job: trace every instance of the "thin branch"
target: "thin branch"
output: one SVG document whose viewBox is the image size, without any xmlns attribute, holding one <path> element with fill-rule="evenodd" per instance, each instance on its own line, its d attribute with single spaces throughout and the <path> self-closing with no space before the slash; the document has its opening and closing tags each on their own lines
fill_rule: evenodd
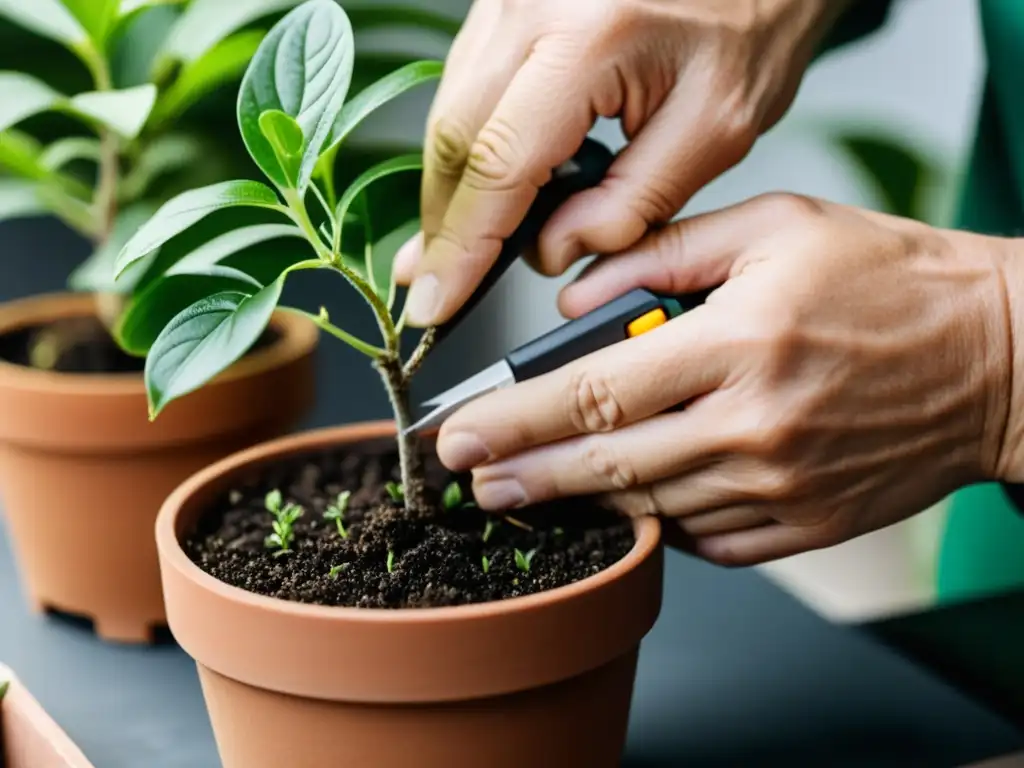
<svg viewBox="0 0 1024 768">
<path fill-rule="evenodd" d="M 322 330 L 339 339 L 370 358 L 376 360 L 387 354 L 386 350 L 372 345 L 347 332 L 331 323 L 326 313 L 322 310 L 320 315 L 315 315 L 300 309 L 283 306 L 279 309 L 307 318 Z"/>
<path fill-rule="evenodd" d="M 403 367 L 403 376 L 407 379 L 411 378 L 417 371 L 432 348 L 436 337 L 436 327 L 431 326 L 424 331 L 417 346 Z"/>
</svg>

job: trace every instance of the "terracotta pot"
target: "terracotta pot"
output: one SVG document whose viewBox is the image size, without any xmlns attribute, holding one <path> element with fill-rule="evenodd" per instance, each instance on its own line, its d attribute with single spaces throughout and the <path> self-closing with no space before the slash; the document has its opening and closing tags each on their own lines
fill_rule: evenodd
<svg viewBox="0 0 1024 768">
<path fill-rule="evenodd" d="M 6 694 L 0 702 L 0 764 L 7 768 L 94 768 L 85 756 L 31 694 L 13 675 L 6 667 L 0 664 L 0 686 L 6 681 L 10 684 Z"/>
<path fill-rule="evenodd" d="M 156 530 L 170 629 L 196 663 L 224 768 L 336 768 L 343 765 L 370 768 L 523 768 L 610 768 L 618 765 L 624 745 L 639 643 L 655 622 L 661 606 L 662 556 L 659 522 L 650 518 L 636 522 L 637 543 L 625 558 L 599 574 L 555 590 L 493 603 L 441 608 L 391 610 L 323 607 L 264 597 L 222 583 L 193 564 L 179 544 L 210 505 L 240 477 L 290 456 L 394 435 L 393 424 L 384 422 L 320 430 L 271 442 L 227 458 L 190 478 L 166 500 Z"/>
<path fill-rule="evenodd" d="M 101 638 L 129 642 L 150 641 L 154 628 L 165 623 L 158 562 L 151 530 L 161 503 L 178 484 L 202 467 L 241 449 L 292 430 L 313 402 L 316 327 L 301 318 L 283 314 L 272 320 L 279 337 L 273 344 L 246 357 L 210 385 L 168 406 L 155 422 L 149 421 L 143 380 L 141 374 L 75 375 L 51 372 L 0 362 L 0 494 L 27 599 L 35 610 L 52 609 L 89 617 Z M 64 318 L 88 316 L 95 310 L 92 297 L 59 293 L 0 305 L 0 333 Z"/>
</svg>

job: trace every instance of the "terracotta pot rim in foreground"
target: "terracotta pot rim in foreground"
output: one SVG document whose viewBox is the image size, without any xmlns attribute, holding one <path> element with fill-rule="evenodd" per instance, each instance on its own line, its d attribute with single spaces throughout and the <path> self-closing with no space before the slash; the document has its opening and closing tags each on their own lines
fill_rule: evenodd
<svg viewBox="0 0 1024 768">
<path fill-rule="evenodd" d="M 121 396 L 145 393 L 144 378 L 142 372 L 112 373 L 69 373 L 40 370 L 0 360 L 0 379 L 7 390 L 30 390 L 59 396 L 66 393 Z M 250 377 L 271 369 L 289 365 L 310 352 L 317 342 L 319 332 L 315 325 L 297 315 L 275 312 L 270 324 L 279 334 L 272 344 L 242 358 L 215 379 L 214 384 Z M 96 300 L 92 293 L 53 292 L 0 303 L 0 334 L 6 334 L 23 327 L 65 319 L 95 316 Z"/>
<path fill-rule="evenodd" d="M 394 424 L 390 419 L 349 425 L 320 428 L 266 442 L 232 455 L 198 472 L 181 485 L 167 498 L 157 518 L 156 535 L 162 557 L 184 576 L 199 583 L 205 588 L 226 598 L 286 614 L 335 617 L 362 624 L 434 622 L 447 619 L 451 620 L 480 618 L 498 613 L 505 614 L 531 610 L 538 607 L 566 601 L 618 578 L 634 568 L 651 554 L 660 542 L 660 522 L 651 516 L 634 519 L 635 543 L 627 555 L 601 572 L 564 586 L 538 593 L 491 602 L 445 607 L 394 609 L 374 609 L 306 604 L 257 594 L 225 583 L 205 572 L 188 558 L 181 545 L 177 528 L 178 513 L 186 500 L 199 489 L 248 465 L 291 454 L 328 448 L 355 429 L 366 428 L 367 434 L 362 438 L 367 440 L 394 434 Z"/>
<path fill-rule="evenodd" d="M 354 446 L 395 435 L 394 422 L 380 421 L 315 430 L 271 441 L 233 455 L 200 471 L 182 484 L 166 500 L 157 518 L 156 535 L 170 629 L 181 646 L 202 666 L 249 686 L 315 699 L 372 703 L 404 703 L 470 700 L 541 687 L 597 668 L 635 647 L 654 623 L 660 610 L 662 561 L 659 520 L 650 517 L 633 520 L 636 542 L 625 557 L 597 574 L 552 590 L 492 602 L 432 608 L 383 609 L 312 605 L 259 595 L 217 580 L 191 561 L 180 543 L 217 496 L 228 490 L 234 479 L 287 458 L 332 447 Z M 279 655 L 283 646 L 302 649 L 285 664 L 267 663 Z M 361 659 L 365 663 L 347 664 L 345 659 Z"/>
</svg>

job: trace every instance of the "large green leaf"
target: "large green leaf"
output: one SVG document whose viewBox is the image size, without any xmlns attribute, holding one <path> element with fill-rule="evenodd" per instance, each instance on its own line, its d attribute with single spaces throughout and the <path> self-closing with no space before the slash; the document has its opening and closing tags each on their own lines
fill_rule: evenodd
<svg viewBox="0 0 1024 768">
<path fill-rule="evenodd" d="M 25 180 L 0 178 L 0 221 L 37 216 L 48 212 L 48 208 L 38 195 L 38 188 L 36 184 Z"/>
<path fill-rule="evenodd" d="M 119 0 L 61 0 L 63 4 L 72 14 L 96 45 L 102 51 L 109 31 L 118 14 Z"/>
<path fill-rule="evenodd" d="M 120 0 L 119 15 L 126 16 L 147 8 L 162 5 L 175 5 L 187 3 L 189 0 Z"/>
<path fill-rule="evenodd" d="M 228 37 L 185 66 L 167 91 L 161 96 L 155 109 L 154 120 L 161 122 L 179 115 L 203 96 L 218 87 L 241 77 L 266 34 L 259 30 L 248 30 Z"/>
<path fill-rule="evenodd" d="M 334 123 L 341 111 L 351 78 L 354 53 L 353 32 L 346 13 L 332 0 L 309 0 L 285 16 L 263 40 L 243 79 L 239 94 L 237 113 L 242 137 L 252 157 L 268 177 L 281 187 L 290 187 L 289 174 L 283 169 L 271 144 L 261 129 L 260 116 L 268 110 L 278 110 L 295 119 L 301 129 L 305 142 L 295 187 L 301 193 L 305 190 L 322 149 L 330 137 Z"/>
<path fill-rule="evenodd" d="M 186 192 L 165 203 L 122 249 L 116 261 L 116 275 L 120 276 L 131 265 L 143 258 L 175 236 L 216 211 L 233 207 L 253 207 L 278 210 L 280 204 L 274 191 L 265 185 L 252 181 L 236 180 L 215 184 Z"/>
<path fill-rule="evenodd" d="M 35 33 L 72 47 L 78 47 L 87 40 L 87 32 L 68 9 L 58 0 L 0 0 L 0 16 L 4 16 Z"/>
<path fill-rule="evenodd" d="M 152 345 L 146 360 L 145 379 L 151 419 L 155 418 L 167 404 L 198 389 L 236 362 L 255 344 L 267 327 L 279 300 L 284 280 L 282 276 L 255 294 L 238 291 L 222 291 L 199 300 L 178 314 L 166 325 Z"/>
<path fill-rule="evenodd" d="M 73 96 L 70 100 L 71 107 L 80 114 L 96 120 L 109 127 L 126 139 L 135 139 L 144 126 L 156 99 L 157 89 L 153 84 L 146 84 L 126 89 L 83 93 Z"/>
<path fill-rule="evenodd" d="M 850 131 L 834 136 L 836 142 L 858 166 L 880 198 L 885 211 L 892 214 L 921 220 L 926 218 L 923 195 L 926 191 L 926 185 L 937 172 L 935 164 L 929 158 L 910 147 L 888 137 Z"/>
<path fill-rule="evenodd" d="M 63 96 L 38 79 L 24 73 L 7 71 L 0 74 L 0 132 L 29 117 L 52 108 L 63 100 Z"/>
<path fill-rule="evenodd" d="M 37 141 L 29 135 L 13 130 L 0 132 L 0 168 L 5 169 L 20 177 L 37 180 L 48 176 L 48 171 L 41 159 L 42 149 Z"/>
<path fill-rule="evenodd" d="M 301 229 L 291 224 L 259 224 L 225 233 L 211 240 L 185 256 L 167 269 L 166 275 L 201 272 L 217 264 L 229 256 L 247 249 L 259 243 L 286 238 L 298 238 L 303 244 L 302 250 L 304 259 L 316 256 L 305 242 L 305 235 Z"/>
<path fill-rule="evenodd" d="M 250 276 L 240 270 L 212 264 L 201 271 L 168 275 L 157 280 L 131 299 L 118 321 L 113 334 L 119 345 L 127 353 L 141 357 L 147 354 L 164 328 L 179 314 L 194 303 L 219 292 L 228 291 L 251 293 L 261 290 L 262 285 Z"/>
<path fill-rule="evenodd" d="M 420 85 L 439 79 L 442 75 L 444 64 L 440 61 L 415 61 L 394 71 L 361 91 L 343 107 L 336 120 L 332 129 L 330 141 L 331 149 L 342 143 L 355 128 L 372 112 L 402 94 Z"/>
<path fill-rule="evenodd" d="M 194 0 L 172 29 L 165 43 L 161 58 L 188 62 L 195 61 L 230 34 L 261 18 L 297 6 L 300 0 Z"/>
<path fill-rule="evenodd" d="M 145 271 L 147 263 L 155 256 L 155 252 L 135 263 L 131 270 L 115 283 L 114 276 L 114 263 L 120 250 L 136 231 L 153 215 L 155 206 L 147 203 L 141 203 L 123 209 L 116 218 L 110 236 L 94 250 L 92 254 L 75 269 L 68 278 L 68 286 L 71 290 L 101 293 L 129 293 L 139 278 Z"/>
</svg>

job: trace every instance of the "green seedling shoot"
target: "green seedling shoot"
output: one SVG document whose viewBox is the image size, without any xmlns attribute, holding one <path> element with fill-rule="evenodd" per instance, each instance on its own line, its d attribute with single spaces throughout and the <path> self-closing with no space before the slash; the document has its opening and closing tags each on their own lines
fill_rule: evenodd
<svg viewBox="0 0 1024 768">
<path fill-rule="evenodd" d="M 482 542 L 487 543 L 491 536 L 498 523 L 499 522 L 493 519 L 488 519 L 485 525 L 484 531 L 482 537 Z"/>
<path fill-rule="evenodd" d="M 303 509 L 298 505 L 291 503 L 284 504 L 282 494 L 277 490 L 273 490 L 265 496 L 265 507 L 274 517 L 272 524 L 272 533 L 265 538 L 265 546 L 269 549 L 277 549 L 273 556 L 279 556 L 291 552 L 291 546 L 294 540 L 294 524 L 303 514 Z"/>
<path fill-rule="evenodd" d="M 490 565 L 490 561 L 488 557 L 484 555 L 481 560 L 482 569 L 485 574 L 489 573 Z"/>
<path fill-rule="evenodd" d="M 10 681 L 4 680 L 6 681 L 0 682 L 0 700 L 2 700 L 8 691 L 10 686 Z"/>
<path fill-rule="evenodd" d="M 344 525 L 344 517 L 348 504 L 351 493 L 350 491 L 343 491 L 338 496 L 335 503 L 328 506 L 323 515 L 326 520 L 334 520 L 339 536 L 344 539 L 348 539 L 348 533 Z"/>
<path fill-rule="evenodd" d="M 452 482 L 444 490 L 442 498 L 442 503 L 445 510 L 451 511 L 462 506 L 463 500 L 463 493 L 460 485 L 456 482 Z"/>
<path fill-rule="evenodd" d="M 396 306 L 398 293 L 392 261 L 401 245 L 418 232 L 423 150 L 369 161 L 346 141 L 372 112 L 415 87 L 438 81 L 444 68 L 442 61 L 412 61 L 350 94 L 357 53 L 352 21 L 337 0 L 306 0 L 295 5 L 273 27 L 251 55 L 238 92 L 236 115 L 241 142 L 264 178 L 233 180 L 191 189 L 171 198 L 134 229 L 115 259 L 114 273 L 120 286 L 145 264 L 157 264 L 145 284 L 134 291 L 117 339 L 124 349 L 146 356 L 144 376 L 151 420 L 157 418 L 169 403 L 198 389 L 233 365 L 261 339 L 278 308 L 301 317 L 366 357 L 382 379 L 396 422 L 401 483 L 388 488 L 392 498 L 413 515 L 430 514 L 424 497 L 425 471 L 417 437 L 403 430 L 412 423 L 410 383 L 434 344 L 435 329 L 426 328 L 407 357 L 401 343 L 406 324 L 404 307 Z M 363 339 L 335 324 L 328 310 L 280 306 L 286 281 L 293 273 L 314 270 L 340 277 L 339 287 L 356 292 L 371 310 L 380 338 Z M 268 242 L 276 257 L 257 268 L 246 259 L 222 262 Z M 217 231 L 208 216 L 231 208 L 233 217 Z M 227 0 L 211 5 L 248 5 Z"/>
<path fill-rule="evenodd" d="M 386 565 L 387 572 L 390 574 L 393 573 L 394 568 L 394 564 L 395 554 L 393 550 L 389 550 L 387 554 Z"/>
<path fill-rule="evenodd" d="M 385 489 L 391 499 L 397 502 L 403 501 L 404 497 L 404 490 L 402 486 L 395 482 L 391 481 L 385 485 Z"/>
<path fill-rule="evenodd" d="M 332 566 L 328 574 L 329 578 L 333 579 L 337 579 L 340 574 L 347 570 L 350 564 L 346 563 L 336 565 Z"/>
<path fill-rule="evenodd" d="M 536 553 L 536 549 L 532 549 L 525 553 L 518 549 L 514 549 L 514 554 L 516 566 L 525 573 L 529 572 L 531 567 L 532 561 Z"/>
</svg>

